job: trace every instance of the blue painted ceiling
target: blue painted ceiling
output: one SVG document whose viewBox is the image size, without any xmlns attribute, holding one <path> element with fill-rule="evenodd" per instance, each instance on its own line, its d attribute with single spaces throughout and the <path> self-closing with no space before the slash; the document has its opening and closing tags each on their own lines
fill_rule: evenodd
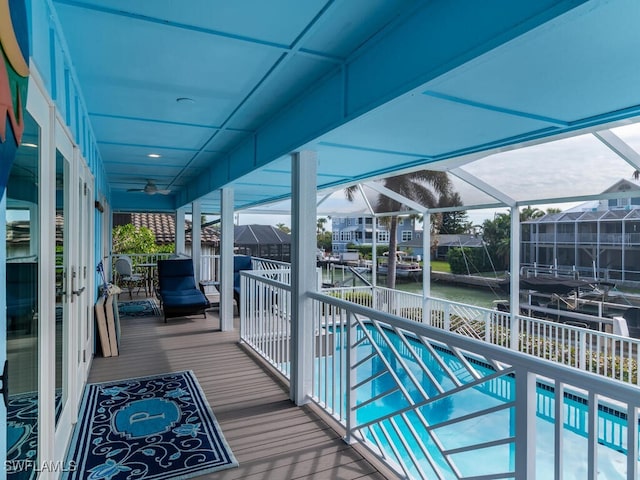
<svg viewBox="0 0 640 480">
<path fill-rule="evenodd" d="M 359 181 L 417 168 L 442 168 L 464 163 L 465 155 L 496 152 L 568 135 L 635 121 L 640 113 L 640 5 L 637 0 L 542 0 L 535 2 L 490 1 L 344 0 L 208 0 L 132 2 L 128 0 L 53 0 L 87 107 L 108 177 L 113 207 L 123 210 L 154 210 L 154 203 L 145 193 L 126 190 L 142 188 L 148 179 L 171 192 L 171 203 L 176 207 L 201 198 L 205 214 L 219 211 L 219 187 L 233 186 L 237 210 L 290 196 L 290 163 L 286 153 L 301 148 L 318 152 L 318 188 L 338 188 Z"/>
</svg>

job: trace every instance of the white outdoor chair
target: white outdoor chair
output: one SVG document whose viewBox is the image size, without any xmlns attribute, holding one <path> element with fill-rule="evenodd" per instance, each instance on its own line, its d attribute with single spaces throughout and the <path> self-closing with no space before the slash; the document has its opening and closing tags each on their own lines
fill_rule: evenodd
<svg viewBox="0 0 640 480">
<path fill-rule="evenodd" d="M 142 287 L 145 291 L 145 295 L 148 295 L 146 279 L 141 275 L 133 273 L 133 270 L 131 258 L 127 256 L 119 256 L 115 262 L 114 267 L 118 277 L 117 282 L 122 287 L 128 288 L 131 299 L 132 297 L 132 288 L 138 287 L 137 293 L 139 293 Z"/>
</svg>

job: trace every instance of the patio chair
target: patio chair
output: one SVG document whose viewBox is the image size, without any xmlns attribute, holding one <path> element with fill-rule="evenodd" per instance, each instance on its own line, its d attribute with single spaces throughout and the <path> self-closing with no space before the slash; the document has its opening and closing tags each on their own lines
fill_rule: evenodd
<svg viewBox="0 0 640 480">
<path fill-rule="evenodd" d="M 127 288 L 129 291 L 130 298 L 132 298 L 132 292 L 133 288 L 138 287 L 137 293 L 139 293 L 140 289 L 144 287 L 145 292 L 145 296 L 148 295 L 146 278 L 141 275 L 133 273 L 132 261 L 130 257 L 122 255 L 115 260 L 114 268 L 117 274 L 117 282 L 119 286 Z"/>
<path fill-rule="evenodd" d="M 245 255 L 234 255 L 234 291 L 233 295 L 239 312 L 240 309 L 240 271 L 245 270 L 252 270 L 252 257 Z"/>
<path fill-rule="evenodd" d="M 164 315 L 165 324 L 168 318 L 179 317 L 201 314 L 206 318 L 206 310 L 211 306 L 208 300 L 195 283 L 193 260 L 189 259 L 171 259 L 158 261 L 158 285 L 157 294 L 160 300 Z"/>
</svg>

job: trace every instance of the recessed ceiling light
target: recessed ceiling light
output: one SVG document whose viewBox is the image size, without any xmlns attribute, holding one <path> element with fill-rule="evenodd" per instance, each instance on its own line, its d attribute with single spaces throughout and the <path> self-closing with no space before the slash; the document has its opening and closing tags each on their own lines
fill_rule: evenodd
<svg viewBox="0 0 640 480">
<path fill-rule="evenodd" d="M 22 143 L 21 146 L 32 148 L 38 148 L 38 145 L 31 143 Z"/>
<path fill-rule="evenodd" d="M 160 158 L 161 156 L 160 154 L 152 153 L 151 153 L 147 155 L 148 157 L 153 158 Z"/>
<path fill-rule="evenodd" d="M 195 100 L 191 98 L 187 97 L 180 97 L 175 100 L 179 103 L 187 104 L 191 104 L 195 103 Z"/>
</svg>

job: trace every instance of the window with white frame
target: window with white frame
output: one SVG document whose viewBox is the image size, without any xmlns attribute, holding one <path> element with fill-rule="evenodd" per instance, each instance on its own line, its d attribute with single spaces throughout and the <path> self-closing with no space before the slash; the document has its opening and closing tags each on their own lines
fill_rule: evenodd
<svg viewBox="0 0 640 480">
<path fill-rule="evenodd" d="M 403 231 L 401 237 L 402 241 L 404 242 L 411 241 L 412 239 L 412 231 Z"/>
<path fill-rule="evenodd" d="M 387 231 L 378 231 L 377 234 L 377 241 L 383 243 L 388 243 L 389 241 L 389 232 Z"/>
<path fill-rule="evenodd" d="M 341 232 L 340 233 L 340 241 L 350 241 L 351 239 L 351 232 L 349 231 L 343 231 Z"/>
</svg>

